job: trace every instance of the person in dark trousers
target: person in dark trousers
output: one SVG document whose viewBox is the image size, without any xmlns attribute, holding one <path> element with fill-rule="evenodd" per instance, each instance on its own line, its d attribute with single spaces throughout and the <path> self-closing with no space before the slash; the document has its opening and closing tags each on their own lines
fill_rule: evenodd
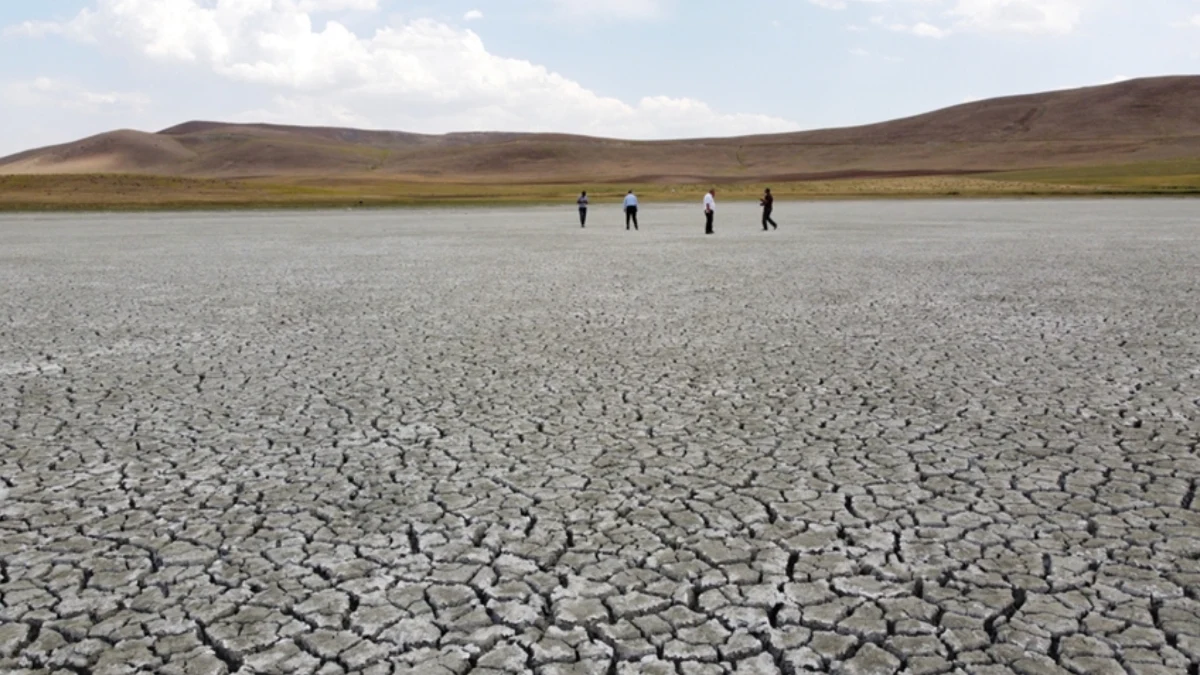
<svg viewBox="0 0 1200 675">
<path fill-rule="evenodd" d="M 638 230 L 638 201 L 632 189 L 630 190 L 624 200 L 624 204 L 626 223 L 626 230 L 629 231 L 631 221 L 634 230 Z"/>
<path fill-rule="evenodd" d="M 714 187 L 704 196 L 704 210 L 706 222 L 705 227 L 705 235 L 714 234 L 713 226 L 716 207 L 715 206 L 715 195 L 716 191 Z"/>
<path fill-rule="evenodd" d="M 585 227 L 586 223 L 589 201 L 586 191 L 585 190 L 577 200 L 579 211 L 579 215 L 581 227 Z"/>
<path fill-rule="evenodd" d="M 763 231 L 768 231 L 768 223 L 773 229 L 777 229 L 777 224 L 771 217 L 773 210 L 773 197 L 769 188 L 766 188 L 760 203 L 763 209 L 762 220 L 762 227 Z"/>
</svg>

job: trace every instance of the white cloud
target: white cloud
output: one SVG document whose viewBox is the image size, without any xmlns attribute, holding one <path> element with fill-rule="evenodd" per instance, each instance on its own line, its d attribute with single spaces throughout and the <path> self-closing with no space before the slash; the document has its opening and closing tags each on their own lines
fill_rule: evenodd
<svg viewBox="0 0 1200 675">
<path fill-rule="evenodd" d="M 889 21 L 878 15 L 870 17 L 871 23 L 923 37 L 944 37 L 952 33 L 965 31 L 1063 34 L 1072 32 L 1082 19 L 1084 10 L 1099 0 L 808 0 L 813 4 L 830 9 L 843 10 L 854 4 L 872 5 L 878 8 L 887 7 L 892 15 L 903 16 L 908 19 Z M 954 24 L 948 28 L 938 28 L 930 17 L 935 14 Z"/>
<path fill-rule="evenodd" d="M 299 0 L 296 6 L 300 10 L 306 12 L 333 12 L 354 10 L 359 11 L 372 11 L 378 9 L 378 0 Z M 252 0 L 262 5 L 262 0 Z M 242 4 L 253 4 L 244 2 Z"/>
<path fill-rule="evenodd" d="M 555 108 L 551 106 L 537 114 L 524 109 L 500 105 L 438 107 L 437 114 L 430 114 L 427 106 L 390 107 L 381 99 L 364 96 L 347 96 L 344 103 L 333 103 L 324 97 L 306 94 L 275 97 L 271 106 L 241 112 L 232 116 L 232 121 L 400 129 L 436 133 L 470 130 L 549 132 L 568 132 L 602 136 L 632 138 L 680 138 L 767 133 L 796 130 L 797 126 L 789 122 L 761 115 L 719 113 L 701 101 L 665 97 L 645 97 L 633 105 L 611 99 L 597 99 L 589 102 L 586 109 L 574 102 Z"/>
<path fill-rule="evenodd" d="M 856 47 L 849 50 L 849 54 L 857 58 L 862 59 L 880 60 L 887 63 L 899 63 L 903 61 L 902 58 L 884 54 L 877 54 L 860 47 Z"/>
<path fill-rule="evenodd" d="M 400 20 L 361 37 L 335 19 L 316 23 L 311 12 L 339 9 L 370 9 L 375 2 L 348 0 L 259 0 L 238 2 L 198 0 L 97 0 L 95 6 L 58 28 L 75 38 L 122 45 L 156 62 L 176 67 L 185 64 L 209 70 L 227 79 L 259 86 L 274 96 L 273 107 L 240 113 L 278 121 L 329 123 L 427 131 L 446 131 L 467 129 L 561 131 L 636 138 L 700 135 L 726 135 L 794 130 L 798 126 L 784 119 L 762 115 L 720 113 L 702 102 L 684 98 L 646 97 L 633 104 L 600 95 L 538 64 L 491 54 L 475 32 L 428 19 Z"/>
<path fill-rule="evenodd" d="M 674 0 L 550 0 L 556 11 L 561 15 L 576 18 L 620 20 L 642 20 L 662 18 L 668 11 L 668 5 Z"/>
<path fill-rule="evenodd" d="M 911 25 L 898 23 L 889 25 L 888 29 L 895 32 L 899 32 L 908 33 L 920 37 L 939 39 L 943 38 L 949 35 L 950 31 L 925 22 L 919 22 Z"/>
<path fill-rule="evenodd" d="M 1000 32 L 1048 33 L 1071 33 L 1079 22 L 1085 5 L 1089 4 L 1089 0 L 958 0 L 948 13 L 957 18 L 963 27 Z"/>
<path fill-rule="evenodd" d="M 936 26 L 923 22 L 919 22 L 910 27 L 910 32 L 915 35 L 921 37 L 927 37 L 939 39 L 946 36 L 948 32 Z"/>
<path fill-rule="evenodd" d="M 915 35 L 922 37 L 940 38 L 944 37 L 948 34 L 945 30 L 924 22 L 919 22 L 911 27 L 911 32 Z"/>
<path fill-rule="evenodd" d="M 5 27 L 2 33 L 5 36 L 18 36 L 38 38 L 48 35 L 61 33 L 63 29 L 61 25 L 54 22 L 44 21 L 26 21 Z"/>
<path fill-rule="evenodd" d="M 278 95 L 273 98 L 273 106 L 244 111 L 232 115 L 228 121 L 248 123 L 273 123 L 277 124 L 354 127 L 365 128 L 374 125 L 371 120 L 346 106 L 311 97 L 291 97 Z"/>
<path fill-rule="evenodd" d="M 1200 14 L 1197 14 L 1188 18 L 1172 22 L 1170 25 L 1174 28 L 1200 28 Z"/>
<path fill-rule="evenodd" d="M 94 91 L 76 83 L 47 77 L 40 77 L 35 79 L 5 83 L 0 90 L 0 96 L 9 106 L 42 107 L 50 106 L 82 112 L 94 113 L 114 109 L 120 109 L 139 112 L 151 103 L 149 97 L 139 92 Z"/>
<path fill-rule="evenodd" d="M 473 9 L 465 13 L 464 17 L 463 17 L 465 21 L 473 21 L 482 20 L 484 16 L 483 12 L 477 9 Z"/>
<path fill-rule="evenodd" d="M 876 5 L 890 3 L 895 4 L 931 4 L 939 0 L 809 0 L 810 3 L 822 8 L 837 10 L 845 10 L 852 4 L 872 4 Z"/>
</svg>

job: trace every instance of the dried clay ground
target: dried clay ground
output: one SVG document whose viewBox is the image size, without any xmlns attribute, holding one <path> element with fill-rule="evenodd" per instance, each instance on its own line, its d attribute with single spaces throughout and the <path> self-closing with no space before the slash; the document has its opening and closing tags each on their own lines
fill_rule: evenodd
<svg viewBox="0 0 1200 675">
<path fill-rule="evenodd" d="M 1200 671 L 1200 460 L 1200 221 L 1195 201 L 1129 201 L 780 203 L 780 231 L 761 233 L 750 206 L 722 207 L 715 236 L 705 238 L 695 207 L 647 207 L 640 232 L 625 232 L 615 208 L 597 208 L 581 230 L 571 208 L 211 215 L 7 216 L 0 221 L 0 673 L 641 673 L 1186 674 Z"/>
</svg>

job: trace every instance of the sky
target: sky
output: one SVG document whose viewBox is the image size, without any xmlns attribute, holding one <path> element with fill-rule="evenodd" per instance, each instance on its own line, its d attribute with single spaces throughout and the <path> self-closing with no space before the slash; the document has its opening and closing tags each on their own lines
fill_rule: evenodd
<svg viewBox="0 0 1200 675">
<path fill-rule="evenodd" d="M 1200 0 L 3 0 L 0 11 L 0 155 L 125 127 L 153 132 L 192 119 L 327 125 L 437 133 L 453 131 L 555 131 L 635 139 L 722 136 L 854 125 L 892 119 L 989 97 L 1109 83 L 1125 78 L 1200 72 Z"/>
</svg>

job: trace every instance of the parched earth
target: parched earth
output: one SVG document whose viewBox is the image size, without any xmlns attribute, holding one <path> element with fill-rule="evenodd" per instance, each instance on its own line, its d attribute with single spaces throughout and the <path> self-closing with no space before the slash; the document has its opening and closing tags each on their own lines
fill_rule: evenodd
<svg viewBox="0 0 1200 675">
<path fill-rule="evenodd" d="M 1200 672 L 1200 314 L 1200 203 L 1181 201 L 780 204 L 780 232 L 760 233 L 749 205 L 720 210 L 717 236 L 705 238 L 695 206 L 645 208 L 641 233 L 625 233 L 615 209 L 595 208 L 585 231 L 566 209 L 293 214 L 6 217 L 0 228 L 0 673 L 469 673 L 618 674 L 631 673 L 1194 674 Z"/>
</svg>

